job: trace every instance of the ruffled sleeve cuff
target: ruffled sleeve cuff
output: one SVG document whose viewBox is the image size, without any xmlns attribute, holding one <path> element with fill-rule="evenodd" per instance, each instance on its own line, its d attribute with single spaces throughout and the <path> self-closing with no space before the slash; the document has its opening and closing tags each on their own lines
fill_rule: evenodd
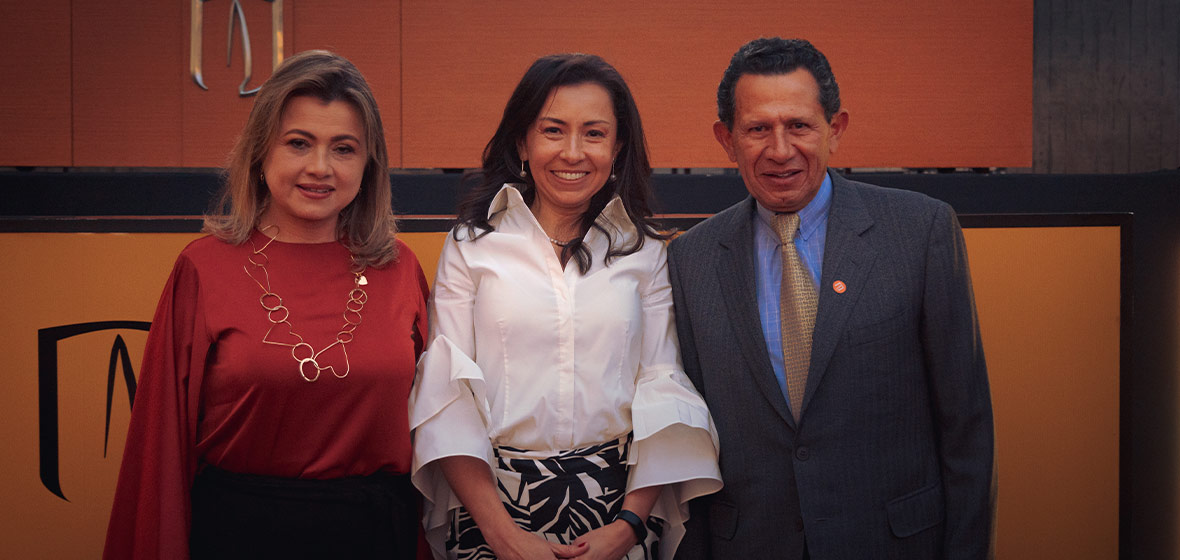
<svg viewBox="0 0 1180 560">
<path fill-rule="evenodd" d="M 631 465 L 628 491 L 651 486 L 664 486 L 651 514 L 668 522 L 668 533 L 664 536 L 661 556 L 671 557 L 684 534 L 684 524 L 689 518 L 688 502 L 697 497 L 717 492 L 723 487 L 718 464 L 718 436 L 704 401 L 683 373 L 675 369 L 667 369 L 654 374 L 643 374 L 637 386 L 632 408 L 633 442 L 628 461 Z"/>
<path fill-rule="evenodd" d="M 493 457 L 487 425 L 488 408 L 482 371 L 471 359 L 443 335 L 435 339 L 423 355 L 419 364 L 420 375 L 410 397 L 410 426 L 413 436 L 412 482 L 425 498 L 423 506 L 426 537 L 436 557 L 443 557 L 450 510 L 460 507 L 461 503 L 452 491 L 437 462 L 441 458 L 455 456 L 470 456 L 479 458 L 492 465 Z"/>
</svg>

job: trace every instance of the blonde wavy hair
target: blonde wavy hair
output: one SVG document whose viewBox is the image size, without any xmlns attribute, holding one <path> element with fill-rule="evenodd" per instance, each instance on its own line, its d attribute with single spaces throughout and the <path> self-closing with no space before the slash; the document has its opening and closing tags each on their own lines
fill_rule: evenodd
<svg viewBox="0 0 1180 560">
<path fill-rule="evenodd" d="M 282 113 L 291 97 L 311 96 L 326 102 L 339 101 L 350 103 L 358 112 L 363 122 L 368 156 L 360 189 L 355 199 L 341 211 L 337 228 L 341 241 L 354 255 L 358 265 L 379 267 L 397 258 L 396 236 L 397 226 L 392 209 L 387 150 L 379 110 L 370 88 L 358 69 L 350 62 L 337 54 L 321 50 L 303 51 L 285 60 L 259 90 L 248 120 L 230 155 L 218 201 L 211 212 L 205 216 L 203 231 L 231 244 L 240 244 L 247 241 L 269 202 L 269 191 L 261 179 L 263 163 L 277 134 Z"/>
</svg>

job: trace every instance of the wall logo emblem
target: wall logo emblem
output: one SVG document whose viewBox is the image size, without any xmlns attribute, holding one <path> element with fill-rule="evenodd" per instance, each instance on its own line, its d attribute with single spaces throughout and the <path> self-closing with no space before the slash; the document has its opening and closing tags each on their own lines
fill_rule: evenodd
<svg viewBox="0 0 1180 560">
<path fill-rule="evenodd" d="M 232 0 L 230 5 L 227 44 L 227 67 L 232 61 L 234 27 L 236 21 L 240 30 L 243 57 L 244 77 L 238 89 L 239 96 L 251 96 L 260 88 L 246 89 L 252 77 L 252 52 L 247 23 L 239 0 Z M 195 83 L 204 90 L 210 89 L 204 84 L 202 72 L 202 48 L 203 4 L 211 0 L 191 0 L 190 9 L 191 13 L 190 28 L 190 73 Z M 272 67 L 277 68 L 283 59 L 283 0 L 264 0 L 271 4 Z"/>
<path fill-rule="evenodd" d="M 62 499 L 67 500 L 60 486 L 58 384 L 58 342 L 75 336 L 98 331 L 117 329 L 149 330 L 150 322 L 138 321 L 103 321 L 50 327 L 38 330 L 38 380 L 39 402 L 40 474 L 43 486 Z M 104 438 L 104 457 L 106 453 L 110 432 L 111 410 L 116 378 L 117 364 L 121 365 L 123 381 L 130 401 L 133 402 L 137 383 L 126 345 L 121 335 L 116 335 L 110 351 L 106 390 L 106 424 Z"/>
</svg>

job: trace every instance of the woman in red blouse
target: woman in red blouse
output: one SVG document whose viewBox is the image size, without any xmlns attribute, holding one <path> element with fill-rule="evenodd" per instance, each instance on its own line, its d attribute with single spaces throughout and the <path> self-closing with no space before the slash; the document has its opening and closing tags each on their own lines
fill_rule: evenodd
<svg viewBox="0 0 1180 560">
<path fill-rule="evenodd" d="M 145 351 L 104 554 L 106 558 L 415 557 L 417 496 L 407 478 L 411 463 L 407 400 L 426 328 L 427 284 L 414 254 L 395 237 L 385 141 L 377 105 L 365 80 L 350 62 L 332 53 L 310 50 L 287 59 L 261 88 L 245 128 L 232 153 L 218 213 L 205 218 L 207 236 L 192 242 L 179 256 L 159 302 Z"/>
</svg>

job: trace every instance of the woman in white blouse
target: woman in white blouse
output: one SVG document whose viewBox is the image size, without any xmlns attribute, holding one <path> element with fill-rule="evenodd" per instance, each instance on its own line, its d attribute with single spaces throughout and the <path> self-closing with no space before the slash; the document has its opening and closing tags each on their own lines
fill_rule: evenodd
<svg viewBox="0 0 1180 560">
<path fill-rule="evenodd" d="M 596 55 L 568 54 L 542 57 L 529 68 L 511 97 L 459 211 L 460 223 L 442 248 L 431 308 L 432 334 L 411 399 L 411 426 L 414 431 L 413 481 L 424 495 L 427 538 L 437 558 L 671 558 L 683 533 L 689 499 L 720 490 L 716 434 L 706 406 L 681 369 L 666 264 L 665 237 L 650 220 L 650 166 L 638 112 L 628 87 L 616 70 Z"/>
</svg>

